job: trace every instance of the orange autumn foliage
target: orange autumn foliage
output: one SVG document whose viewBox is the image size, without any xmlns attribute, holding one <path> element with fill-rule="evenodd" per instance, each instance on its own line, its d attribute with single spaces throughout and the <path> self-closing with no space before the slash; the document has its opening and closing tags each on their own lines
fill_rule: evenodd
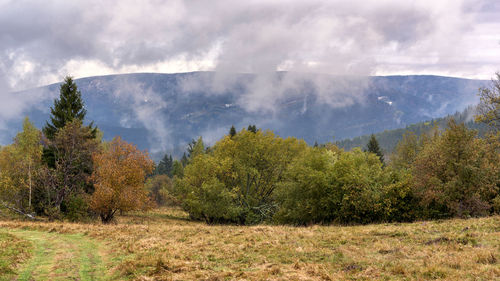
<svg viewBox="0 0 500 281">
<path fill-rule="evenodd" d="M 153 161 L 149 158 L 148 154 L 137 149 L 137 147 L 124 141 L 120 137 L 116 137 L 100 152 L 93 154 L 94 170 L 92 177 L 95 187 L 95 191 L 91 198 L 91 207 L 100 217 L 103 223 L 107 223 L 113 220 L 114 216 L 117 211 L 128 211 L 142 209 L 148 206 L 149 200 L 144 187 L 145 178 L 153 169 Z"/>
</svg>

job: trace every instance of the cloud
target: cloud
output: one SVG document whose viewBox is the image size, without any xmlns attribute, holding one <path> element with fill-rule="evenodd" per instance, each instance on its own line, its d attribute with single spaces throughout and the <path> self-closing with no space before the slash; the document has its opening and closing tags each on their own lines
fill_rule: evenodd
<svg viewBox="0 0 500 281">
<path fill-rule="evenodd" d="M 10 92 L 56 82 L 68 74 L 78 77 L 93 75 L 132 72 L 172 72 L 202 70 L 214 70 L 218 73 L 209 81 L 214 95 L 239 86 L 232 73 L 255 73 L 254 77 L 246 83 L 238 104 L 251 112 L 271 112 L 287 98 L 301 97 L 301 88 L 308 85 L 317 91 L 320 102 L 336 107 L 362 102 L 364 98 L 362 89 L 368 86 L 361 76 L 393 74 L 437 74 L 478 78 L 489 78 L 498 68 L 500 61 L 499 51 L 500 7 L 495 0 L 465 0 L 409 1 L 390 0 L 372 1 L 353 0 L 269 1 L 259 0 L 239 1 L 227 0 L 209 1 L 153 0 L 137 1 L 133 0 L 111 1 L 90 0 L 84 1 L 18 1 L 0 0 L 0 119 L 5 120 L 17 116 L 36 103 L 38 96 L 24 97 L 12 96 Z M 137 107 L 136 116 L 140 120 L 146 120 L 164 105 L 140 102 L 143 95 L 154 97 L 152 91 L 139 87 L 136 92 L 126 97 Z M 344 87 L 354 84 L 341 79 L 332 80 L 323 76 L 310 77 L 307 73 L 331 74 L 357 80 L 358 89 L 348 96 Z M 190 79 L 183 82 L 186 92 L 197 90 L 197 85 Z M 276 71 L 289 71 L 277 78 Z M 170 134 L 166 128 L 158 137 Z"/>
<path fill-rule="evenodd" d="M 495 42 L 497 49 L 500 38 L 485 38 L 481 27 L 489 26 L 489 32 L 499 27 L 500 20 L 494 16 L 500 9 L 493 1 L 454 0 L 406 2 L 393 0 L 375 1 L 231 1 L 227 0 L 213 1 L 105 1 L 92 0 L 67 2 L 53 1 L 0 1 L 0 59 L 7 69 L 6 74 L 14 89 L 31 87 L 40 83 L 55 82 L 68 73 L 88 75 L 88 69 L 94 69 L 96 74 L 125 72 L 129 70 L 168 69 L 168 64 L 179 64 L 178 69 L 187 70 L 186 65 L 193 70 L 211 68 L 223 72 L 244 72 L 261 73 L 279 70 L 317 72 L 335 74 L 372 74 L 396 71 L 432 71 L 471 75 L 475 72 L 466 68 L 475 62 L 470 55 L 478 52 L 483 46 L 471 46 L 465 39 L 477 39 L 492 49 L 491 42 Z M 492 54 L 484 59 L 497 59 L 490 64 L 498 64 L 499 57 Z"/>
<path fill-rule="evenodd" d="M 148 140 L 151 145 L 151 152 L 153 154 L 173 149 L 172 140 L 170 137 L 171 131 L 169 122 L 166 118 L 162 111 L 166 109 L 168 104 L 162 97 L 160 93 L 152 90 L 151 86 L 126 78 L 118 76 L 116 81 L 112 81 L 117 88 L 113 89 L 112 95 L 114 100 L 127 107 L 128 111 L 133 112 L 130 114 L 124 113 L 121 117 L 120 125 L 126 128 L 132 128 L 137 127 L 142 128 L 146 128 L 151 134 Z"/>
</svg>

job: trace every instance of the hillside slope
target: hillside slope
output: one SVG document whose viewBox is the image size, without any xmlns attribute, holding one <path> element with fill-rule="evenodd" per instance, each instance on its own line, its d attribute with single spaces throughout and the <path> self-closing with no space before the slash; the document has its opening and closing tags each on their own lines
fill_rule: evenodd
<svg viewBox="0 0 500 281">
<path fill-rule="evenodd" d="M 478 131 L 478 135 L 482 135 L 488 130 L 487 125 L 474 122 L 473 117 L 475 113 L 474 111 L 474 107 L 470 107 L 465 110 L 445 117 L 437 118 L 409 125 L 403 128 L 382 131 L 374 134 L 385 155 L 391 154 L 394 150 L 397 144 L 403 137 L 406 132 L 414 132 L 417 136 L 430 131 L 435 127 L 439 129 L 446 129 L 449 119 L 453 119 L 458 123 L 464 123 L 469 128 Z M 371 134 L 368 134 L 351 138 L 350 138 L 335 142 L 336 145 L 341 148 L 348 151 L 356 147 L 365 148 L 370 138 Z"/>
<path fill-rule="evenodd" d="M 195 72 L 178 74 L 158 74 L 146 73 L 102 76 L 77 79 L 76 83 L 81 91 L 88 111 L 87 119 L 95 121 L 107 140 L 118 134 L 126 140 L 136 143 L 141 149 L 147 149 L 158 155 L 166 151 L 179 155 L 191 139 L 201 135 L 209 144 L 226 134 L 232 124 L 238 129 L 254 124 L 261 128 L 273 130 L 282 136 L 293 136 L 304 139 L 310 143 L 345 139 L 365 134 L 403 127 L 418 122 L 451 114 L 477 102 L 477 88 L 486 85 L 487 81 L 431 76 L 346 77 L 323 75 L 303 75 L 280 72 L 263 77 L 249 74 L 235 74 L 222 76 L 214 72 Z M 32 105 L 25 112 L 40 128 L 48 118 L 49 108 L 58 95 L 59 87 L 57 83 L 48 86 L 17 93 L 25 99 L 33 98 Z M 10 122 L 0 133 L 2 143 L 8 143 L 20 128 L 22 116 Z"/>
</svg>

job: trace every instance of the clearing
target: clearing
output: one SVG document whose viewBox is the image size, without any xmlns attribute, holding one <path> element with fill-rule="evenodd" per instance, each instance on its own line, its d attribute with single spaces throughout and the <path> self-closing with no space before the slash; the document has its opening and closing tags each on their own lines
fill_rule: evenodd
<svg viewBox="0 0 500 281">
<path fill-rule="evenodd" d="M 5 276 L 0 277 L 0 280 L 15 280 L 19 281 L 40 280 L 104 280 L 111 279 L 111 277 L 107 277 L 107 273 L 101 257 L 102 251 L 102 246 L 97 242 L 93 241 L 82 234 L 62 234 L 51 231 L 42 231 L 23 229 L 10 229 L 0 228 L 0 241 L 6 241 L 9 245 L 14 241 L 23 241 L 23 245 L 25 257 L 25 261 L 21 264 L 17 263 L 8 265 Z M 9 256 L 15 258 L 21 253 L 15 251 L 9 250 L 2 255 L 6 261 Z M 26 259 L 27 255 L 30 259 Z"/>
<path fill-rule="evenodd" d="M 409 223 L 399 223 L 358 226 L 319 226 L 303 227 L 260 225 L 256 226 L 212 225 L 189 221 L 186 214 L 178 209 L 165 208 L 143 213 L 139 212 L 120 217 L 113 225 L 46 222 L 0 221 L 0 246 L 6 238 L 13 249 L 4 253 L 0 252 L 0 257 L 12 256 L 11 274 L 5 280 L 238 280 L 440 280 L 500 280 L 500 216 L 464 220 L 458 219 Z M 29 243 L 24 247 L 14 246 L 20 243 Z M 29 249 L 28 254 L 18 249 Z"/>
</svg>

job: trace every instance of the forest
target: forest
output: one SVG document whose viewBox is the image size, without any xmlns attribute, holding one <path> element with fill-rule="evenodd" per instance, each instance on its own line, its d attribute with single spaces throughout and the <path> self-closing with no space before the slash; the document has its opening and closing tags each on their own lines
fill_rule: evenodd
<svg viewBox="0 0 500 281">
<path fill-rule="evenodd" d="M 236 224 L 240 225 L 271 224 L 309 225 L 314 224 L 363 224 L 381 222 L 402 222 L 459 217 L 463 218 L 485 216 L 500 213 L 499 121 L 500 117 L 500 77 L 498 73 L 490 88 L 482 88 L 479 93 L 482 102 L 478 105 L 475 121 L 489 127 L 482 135 L 450 117 L 444 129 L 435 126 L 431 129 L 415 131 L 407 130 L 393 152 L 384 154 L 374 134 L 365 146 L 346 151 L 333 143 L 309 145 L 302 140 L 291 137 L 284 139 L 268 130 L 263 130 L 251 125 L 238 131 L 232 126 L 226 135 L 210 147 L 205 146 L 202 137 L 192 141 L 181 159 L 174 159 L 168 153 L 156 166 L 146 151 L 141 151 L 118 136 L 111 141 L 104 141 L 100 130 L 91 122 L 85 121 L 86 110 L 76 85 L 70 76 L 60 87 L 60 95 L 51 109 L 51 117 L 40 131 L 27 118 L 12 144 L 2 147 L 0 153 L 0 201 L 3 212 L 7 210 L 31 219 L 45 218 L 49 220 L 113 222 L 116 215 L 135 210 L 146 210 L 160 206 L 178 206 L 188 213 L 191 220 L 203 221 L 209 224 Z"/>
</svg>

